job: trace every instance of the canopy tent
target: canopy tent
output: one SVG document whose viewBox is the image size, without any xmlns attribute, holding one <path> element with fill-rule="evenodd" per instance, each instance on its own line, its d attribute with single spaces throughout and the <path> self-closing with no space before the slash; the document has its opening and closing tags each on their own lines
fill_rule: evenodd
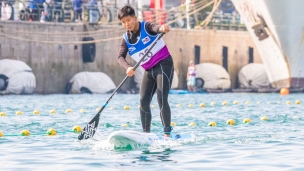
<svg viewBox="0 0 304 171">
<path fill-rule="evenodd" d="M 270 87 L 270 83 L 266 72 L 265 67 L 263 64 L 252 63 L 242 67 L 238 74 L 240 88 L 266 88 Z"/>
<path fill-rule="evenodd" d="M 196 78 L 201 78 L 204 80 L 204 84 L 203 89 L 227 89 L 231 88 L 231 82 L 230 77 L 227 71 L 221 66 L 217 64 L 209 63 L 202 63 L 196 65 Z"/>
<path fill-rule="evenodd" d="M 75 74 L 68 84 L 67 93 L 75 94 L 84 93 L 103 94 L 116 89 L 116 87 L 114 83 L 110 77 L 104 73 L 100 72 L 81 72 L 76 74 Z"/>
<path fill-rule="evenodd" d="M 26 64 L 23 62 L 18 60 L 4 59 L 0 61 L 0 94 L 32 94 L 34 91 L 36 87 L 36 80 L 31 68 Z"/>
</svg>

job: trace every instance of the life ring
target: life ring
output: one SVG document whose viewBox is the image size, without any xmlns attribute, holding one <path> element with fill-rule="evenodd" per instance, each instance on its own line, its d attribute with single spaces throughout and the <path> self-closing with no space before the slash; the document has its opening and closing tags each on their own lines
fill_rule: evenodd
<svg viewBox="0 0 304 171">
<path fill-rule="evenodd" d="M 96 53 L 96 44 L 94 43 L 86 43 L 88 44 L 83 44 L 82 47 L 82 55 L 83 61 L 84 63 L 89 62 L 94 62 L 95 57 Z M 90 37 L 84 37 L 82 41 L 94 41 L 94 38 Z"/>
</svg>

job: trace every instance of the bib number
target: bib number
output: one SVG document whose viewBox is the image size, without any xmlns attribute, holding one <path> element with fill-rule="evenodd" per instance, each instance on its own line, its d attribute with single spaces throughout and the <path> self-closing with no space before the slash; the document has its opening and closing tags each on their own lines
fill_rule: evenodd
<svg viewBox="0 0 304 171">
<path fill-rule="evenodd" d="M 150 51 L 147 55 L 142 62 L 144 63 L 145 62 L 153 56 L 153 53 Z M 141 58 L 147 53 L 148 49 L 145 49 L 145 51 L 140 53 L 139 56 Z"/>
</svg>

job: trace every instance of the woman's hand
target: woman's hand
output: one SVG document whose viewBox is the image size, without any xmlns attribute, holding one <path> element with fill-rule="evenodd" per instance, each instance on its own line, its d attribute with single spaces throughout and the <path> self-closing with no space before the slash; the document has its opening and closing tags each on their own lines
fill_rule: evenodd
<svg viewBox="0 0 304 171">
<path fill-rule="evenodd" d="M 133 76 L 135 74 L 134 67 L 128 67 L 126 73 L 129 77 Z"/>
<path fill-rule="evenodd" d="M 166 24 L 165 24 L 163 25 L 159 28 L 160 33 L 161 32 L 164 33 L 168 33 L 170 31 L 170 27 Z"/>
</svg>

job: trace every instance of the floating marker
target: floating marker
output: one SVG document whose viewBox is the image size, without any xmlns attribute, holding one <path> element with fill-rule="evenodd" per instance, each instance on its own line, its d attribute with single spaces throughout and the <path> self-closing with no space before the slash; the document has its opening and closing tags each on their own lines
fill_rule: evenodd
<svg viewBox="0 0 304 171">
<path fill-rule="evenodd" d="M 211 106 L 214 106 L 216 103 L 215 102 L 211 102 Z"/>
<path fill-rule="evenodd" d="M 156 106 L 155 105 L 151 105 L 151 108 L 156 108 Z"/>
<path fill-rule="evenodd" d="M 229 104 L 227 103 L 229 102 L 225 101 L 221 104 L 225 106 Z"/>
<path fill-rule="evenodd" d="M 3 133 L 4 132 L 0 131 L 0 137 L 3 137 Z"/>
<path fill-rule="evenodd" d="M 283 88 L 280 90 L 280 94 L 283 95 L 288 95 L 289 93 L 289 89 L 287 88 Z"/>
<path fill-rule="evenodd" d="M 292 103 L 290 101 L 286 101 L 286 104 L 289 105 Z"/>
<path fill-rule="evenodd" d="M 189 108 L 193 108 L 193 104 L 189 104 L 188 106 Z"/>
<path fill-rule="evenodd" d="M 205 105 L 206 104 L 202 103 L 201 102 L 200 107 L 204 108 L 202 107 L 205 107 Z"/>
<path fill-rule="evenodd" d="M 64 112 L 67 113 L 71 113 L 73 111 L 70 109 L 68 109 Z"/>
<path fill-rule="evenodd" d="M 49 113 L 52 114 L 56 114 L 56 112 L 53 108 L 52 111 L 51 109 Z"/>
<path fill-rule="evenodd" d="M 140 105 L 138 105 L 139 110 L 140 109 Z"/>
<path fill-rule="evenodd" d="M 73 127 L 72 130 L 73 132 L 78 133 L 82 131 L 82 130 L 81 126 L 77 125 Z"/>
<path fill-rule="evenodd" d="M 174 127 L 172 126 L 176 126 L 176 123 L 172 122 L 171 121 L 170 126 Z"/>
<path fill-rule="evenodd" d="M 110 107 L 109 110 L 114 110 L 114 107 Z"/>
<path fill-rule="evenodd" d="M 96 111 L 98 111 L 102 108 L 96 108 Z"/>
<path fill-rule="evenodd" d="M 81 109 L 80 111 L 81 113 L 85 113 L 87 111 L 85 109 Z"/>
<path fill-rule="evenodd" d="M 130 110 L 130 107 L 128 106 L 124 106 L 124 110 Z"/>
<path fill-rule="evenodd" d="M 189 125 L 189 126 L 194 127 L 197 125 L 193 122 L 192 121 Z"/>
<path fill-rule="evenodd" d="M 177 104 L 176 107 L 181 107 L 181 104 Z"/>
<path fill-rule="evenodd" d="M 16 111 L 16 115 L 22 115 L 23 114 L 22 111 Z"/>
<path fill-rule="evenodd" d="M 251 103 L 248 101 L 246 101 L 245 104 L 247 104 L 247 105 Z"/>
<path fill-rule="evenodd" d="M 128 124 L 125 123 L 125 124 L 120 125 L 123 127 L 128 127 Z"/>
<path fill-rule="evenodd" d="M 30 132 L 27 130 L 22 130 L 20 133 L 21 136 L 30 136 Z"/>
<path fill-rule="evenodd" d="M 208 127 L 209 126 L 215 127 L 216 126 L 216 122 L 212 121 L 208 123 Z"/>
<path fill-rule="evenodd" d="M 235 121 L 232 119 L 228 119 L 230 120 L 227 120 L 226 124 L 229 125 L 235 125 Z"/>
<path fill-rule="evenodd" d="M 299 105 L 301 103 L 298 99 L 297 101 L 296 99 L 295 104 Z"/>
<path fill-rule="evenodd" d="M 252 121 L 248 118 L 245 118 L 243 121 L 243 123 L 250 123 Z"/>
<path fill-rule="evenodd" d="M 265 116 L 264 116 L 260 118 L 262 119 L 260 120 L 265 120 L 265 121 L 269 119 Z"/>
<path fill-rule="evenodd" d="M 233 104 L 235 104 L 235 105 L 240 103 L 237 102 L 239 101 L 234 101 Z"/>
<path fill-rule="evenodd" d="M 257 104 L 260 104 L 260 102 L 257 102 Z"/>
<path fill-rule="evenodd" d="M 34 110 L 33 113 L 35 115 L 39 115 L 40 114 L 39 110 Z M 16 113 L 17 115 L 21 115 L 23 113 L 21 111 L 17 111 Z"/>
<path fill-rule="evenodd" d="M 55 129 L 51 128 L 47 130 L 47 136 L 55 136 L 57 133 Z"/>
<path fill-rule="evenodd" d="M 6 113 L 4 112 L 0 112 L 0 116 L 6 116 Z"/>
</svg>

